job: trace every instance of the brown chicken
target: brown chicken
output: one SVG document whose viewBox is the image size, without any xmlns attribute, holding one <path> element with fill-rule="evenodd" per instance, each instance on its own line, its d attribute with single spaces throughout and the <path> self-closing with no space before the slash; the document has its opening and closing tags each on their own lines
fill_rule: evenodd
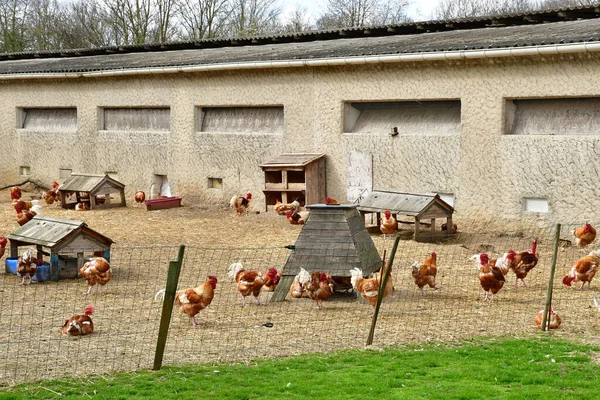
<svg viewBox="0 0 600 400">
<path fill-rule="evenodd" d="M 14 186 L 16 187 L 11 188 L 10 195 L 12 201 L 14 202 L 14 201 L 19 199 L 22 197 L 22 193 L 20 188 L 18 186 Z"/>
<path fill-rule="evenodd" d="M 581 258 L 575 263 L 574 263 L 568 275 L 563 278 L 563 283 L 567 286 L 572 286 L 572 282 L 582 282 L 580 287 L 577 289 L 582 290 L 587 281 L 589 290 L 591 282 L 595 275 L 600 264 L 600 250 L 596 250 Z"/>
<path fill-rule="evenodd" d="M 392 216 L 390 211 L 386 210 L 384 213 L 384 217 L 381 220 L 380 230 L 383 235 L 384 239 L 386 238 L 386 235 L 390 235 L 394 233 L 396 231 L 397 227 L 397 220 Z"/>
<path fill-rule="evenodd" d="M 546 321 L 547 325 L 543 330 L 547 330 L 547 328 L 552 329 L 557 329 L 561 323 L 561 319 L 559 315 L 555 312 L 550 305 L 549 312 L 549 319 Z M 540 310 L 540 311 L 535 318 L 535 322 L 538 327 L 541 327 L 543 319 L 544 310 Z"/>
<path fill-rule="evenodd" d="M 370 303 L 374 307 L 376 306 L 381 283 L 380 280 L 380 276 L 382 276 L 381 270 L 376 277 L 367 279 L 363 278 L 362 270 L 358 268 L 350 269 L 352 286 L 361 296 L 361 297 Z M 393 282 L 390 269 L 386 283 L 386 285 L 383 290 L 382 299 L 384 299 L 392 293 L 393 289 Z"/>
<path fill-rule="evenodd" d="M 75 211 L 88 211 L 90 210 L 89 203 L 87 202 L 80 202 L 75 205 Z"/>
<path fill-rule="evenodd" d="M 76 315 L 65 321 L 62 327 L 61 331 L 63 335 L 70 336 L 82 336 L 91 334 L 94 330 L 94 326 L 91 317 L 94 311 L 94 307 L 91 305 L 87 305 L 84 310 L 84 314 Z"/>
<path fill-rule="evenodd" d="M 245 197 L 235 195 L 231 198 L 230 202 L 230 206 L 235 210 L 238 216 L 240 216 L 247 212 L 247 209 L 252 198 L 252 193 L 248 192 Z"/>
<path fill-rule="evenodd" d="M 42 195 L 42 198 L 45 200 L 46 204 L 50 205 L 54 203 L 55 202 L 59 202 L 60 200 L 60 194 L 58 190 L 60 186 L 58 182 L 54 181 L 50 190 L 49 190 Z"/>
<path fill-rule="evenodd" d="M 33 249 L 27 249 L 23 254 L 23 255 L 18 258 L 17 275 L 22 278 L 21 284 L 25 284 L 26 279 L 29 278 L 29 283 L 31 285 L 32 279 L 35 275 L 37 271 L 37 261 L 35 257 Z"/>
<path fill-rule="evenodd" d="M 285 214 L 287 219 L 291 224 L 296 225 L 302 225 L 304 224 L 306 220 L 307 214 L 306 212 L 299 212 L 301 213 L 289 211 Z"/>
<path fill-rule="evenodd" d="M 195 318 L 196 315 L 210 305 L 213 299 L 218 280 L 216 276 L 208 276 L 206 281 L 201 285 L 195 288 L 189 288 L 176 295 L 175 300 L 175 305 L 179 308 L 181 312 L 185 314 L 189 317 L 191 322 L 194 327 L 198 325 L 198 323 Z"/>
<path fill-rule="evenodd" d="M 450 232 L 450 233 L 455 234 L 458 232 L 457 224 L 455 223 L 452 224 L 452 228 Z M 445 223 L 441 225 L 441 231 L 447 231 L 447 224 Z"/>
<path fill-rule="evenodd" d="M 480 261 L 480 268 L 478 276 L 481 286 L 485 292 L 485 296 L 484 301 L 493 301 L 493 296 L 498 293 L 505 283 L 505 278 L 500 268 L 496 267 L 489 259 L 488 255 L 486 253 L 482 253 L 479 257 Z M 491 291 L 491 299 L 489 295 Z"/>
<path fill-rule="evenodd" d="M 300 272 L 296 275 L 292 284 L 289 291 L 291 298 L 304 298 L 309 296 L 306 290 L 310 281 L 310 274 L 304 268 L 300 268 Z"/>
<path fill-rule="evenodd" d="M 579 247 L 584 247 L 591 243 L 595 240 L 596 232 L 595 228 L 586 221 L 583 227 L 577 228 L 573 230 L 573 235 L 576 239 L 576 242 Z"/>
<path fill-rule="evenodd" d="M 237 290 L 242 294 L 244 307 L 248 306 L 245 298 L 253 294 L 259 306 L 263 304 L 259 298 L 260 292 L 265 282 L 261 272 L 253 270 L 254 271 L 248 271 L 244 269 L 242 263 L 238 262 L 230 265 L 229 268 L 229 277 L 235 280 L 237 284 Z"/>
<path fill-rule="evenodd" d="M 437 252 L 432 252 L 430 256 L 421 264 L 416 261 L 411 265 L 412 269 L 412 276 L 416 284 L 420 290 L 422 295 L 425 296 L 425 293 L 423 289 L 424 286 L 427 285 L 435 290 L 442 288 L 435 283 L 435 278 L 437 274 Z"/>
<path fill-rule="evenodd" d="M 276 200 L 276 204 L 274 205 L 273 210 L 279 215 L 286 215 L 289 210 L 293 213 L 301 211 L 300 210 L 300 203 L 296 200 L 295 200 L 291 203 L 283 203 L 278 200 Z"/>
<path fill-rule="evenodd" d="M 306 290 L 309 298 L 315 300 L 318 309 L 320 310 L 324 309 L 322 302 L 328 300 L 333 295 L 335 282 L 330 275 L 324 272 L 320 272 L 316 271 L 311 273 L 311 279 Z"/>
<path fill-rule="evenodd" d="M 21 226 L 25 225 L 25 224 L 33 219 L 36 215 L 40 214 L 41 210 L 41 206 L 37 205 L 32 205 L 31 209 L 25 210 L 21 213 L 17 213 L 16 219 L 17 223 Z"/>
<path fill-rule="evenodd" d="M 265 273 L 263 289 L 262 290 L 270 292 L 273 292 L 276 288 L 281 278 L 281 273 L 275 268 L 269 268 L 266 274 Z"/>
<path fill-rule="evenodd" d="M 79 276 L 83 277 L 87 282 L 89 287 L 85 295 L 89 295 L 96 284 L 103 286 L 107 284 L 112 279 L 112 272 L 110 264 L 104 257 L 94 257 L 80 268 L 79 272 Z"/>
<path fill-rule="evenodd" d="M 137 205 L 141 205 L 145 200 L 145 193 L 142 191 L 138 191 L 140 190 L 136 191 L 134 195 L 134 199 Z"/>
<path fill-rule="evenodd" d="M 337 205 L 341 203 L 335 199 L 330 197 L 326 197 L 325 202 L 325 204 L 330 205 Z"/>
<path fill-rule="evenodd" d="M 0 258 L 2 258 L 3 257 L 5 253 L 5 249 L 8 242 L 7 238 L 2 236 L 0 236 Z"/>
<path fill-rule="evenodd" d="M 537 243 L 537 239 L 533 239 L 532 245 L 531 252 L 527 252 L 527 251 L 516 254 L 509 268 L 514 272 L 516 276 L 515 287 L 518 287 L 518 281 L 521 280 L 525 288 L 527 285 L 524 281 L 524 279 L 531 270 L 536 266 L 538 262 Z"/>
</svg>

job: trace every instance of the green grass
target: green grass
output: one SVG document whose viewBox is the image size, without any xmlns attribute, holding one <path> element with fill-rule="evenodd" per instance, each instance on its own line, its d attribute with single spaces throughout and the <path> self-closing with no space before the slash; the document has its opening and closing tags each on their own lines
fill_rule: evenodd
<svg viewBox="0 0 600 400">
<path fill-rule="evenodd" d="M 194 398 L 227 399 L 489 399 L 570 399 L 600 399 L 600 387 L 597 383 L 599 366 L 594 359 L 599 348 L 540 337 L 526 340 L 511 339 L 497 340 L 492 339 L 464 342 L 459 345 L 427 345 L 384 350 L 357 350 L 254 362 L 248 364 L 165 367 L 159 372 L 146 371 L 24 384 L 0 391 L 0 399 L 46 399 L 50 398 L 73 399 L 190 399 Z"/>
</svg>

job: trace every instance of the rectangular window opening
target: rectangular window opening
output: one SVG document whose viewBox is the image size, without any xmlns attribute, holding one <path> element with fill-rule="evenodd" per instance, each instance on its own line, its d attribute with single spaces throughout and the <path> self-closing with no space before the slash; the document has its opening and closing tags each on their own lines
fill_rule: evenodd
<svg viewBox="0 0 600 400">
<path fill-rule="evenodd" d="M 20 117 L 18 123 L 18 128 L 45 131 L 75 131 L 77 128 L 77 108 L 21 108 L 19 113 Z"/>
<path fill-rule="evenodd" d="M 215 178 L 209 177 L 208 180 L 208 188 L 215 189 L 222 189 L 223 183 L 223 182 L 222 178 Z"/>
<path fill-rule="evenodd" d="M 197 131 L 202 132 L 246 133 L 283 133 L 284 127 L 284 106 L 254 106 L 250 107 L 198 107 Z"/>
<path fill-rule="evenodd" d="M 548 200 L 541 198 L 523 198 L 523 210 L 526 212 L 545 213 L 549 212 Z"/>
<path fill-rule="evenodd" d="M 20 166 L 19 169 L 20 175 L 23 176 L 29 176 L 30 174 L 30 167 L 28 166 Z"/>
<path fill-rule="evenodd" d="M 451 100 L 447 101 L 393 101 L 371 102 L 346 102 L 344 109 L 344 133 L 364 133 L 418 135 L 451 135 L 460 133 L 461 123 L 461 104 L 459 100 Z"/>
<path fill-rule="evenodd" d="M 507 100 L 505 104 L 505 112 L 504 133 L 508 135 L 600 135 L 600 98 L 554 98 L 552 99 L 517 99 Z"/>
<path fill-rule="evenodd" d="M 101 130 L 114 131 L 168 131 L 170 128 L 170 109 L 167 107 L 157 108 L 104 108 L 101 126 Z"/>
</svg>

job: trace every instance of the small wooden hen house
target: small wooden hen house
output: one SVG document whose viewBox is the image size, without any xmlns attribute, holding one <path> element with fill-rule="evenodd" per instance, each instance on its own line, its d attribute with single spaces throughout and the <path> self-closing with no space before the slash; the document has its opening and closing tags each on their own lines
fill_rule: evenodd
<svg viewBox="0 0 600 400">
<path fill-rule="evenodd" d="M 124 190 L 125 185 L 119 182 L 107 175 L 79 174 L 74 173 L 59 187 L 59 191 L 61 198 L 61 204 L 63 208 L 74 208 L 77 203 L 89 203 L 89 209 L 116 207 L 119 206 L 125 207 L 126 203 Z"/>
<path fill-rule="evenodd" d="M 436 219 L 444 218 L 448 228 L 453 226 L 452 218 L 454 211 L 453 207 L 441 199 L 439 195 L 435 194 L 417 194 L 378 190 L 374 190 L 365 197 L 360 203 L 358 209 L 364 223 L 366 214 L 370 214 L 375 213 L 377 222 L 375 226 L 367 228 L 378 233 L 381 222 L 381 214 L 388 210 L 398 221 L 398 215 L 414 217 L 414 239 L 417 241 L 432 241 L 441 236 L 451 234 L 451 229 L 441 232 L 436 230 Z M 430 229 L 426 231 L 420 229 L 421 223 L 430 224 Z"/>
<path fill-rule="evenodd" d="M 54 281 L 67 278 L 75 278 L 85 259 L 99 254 L 110 262 L 110 250 L 113 240 L 91 229 L 84 222 L 65 219 L 61 219 L 37 215 L 29 222 L 7 236 L 10 243 L 10 259 L 18 259 L 20 247 L 35 247 L 37 251 L 37 259 L 41 262 L 46 255 L 50 257 L 50 279 Z"/>
<path fill-rule="evenodd" d="M 357 210 L 357 205 L 349 204 L 328 205 L 324 204 L 307 205 L 309 213 L 296 242 L 295 248 L 289 257 L 282 271 L 282 277 L 272 297 L 270 302 L 283 301 L 288 293 L 295 277 L 302 267 L 309 272 L 320 271 L 326 272 L 333 277 L 342 278 L 351 278 L 350 270 L 354 268 L 361 268 L 365 277 L 381 268 L 382 260 Z"/>
</svg>

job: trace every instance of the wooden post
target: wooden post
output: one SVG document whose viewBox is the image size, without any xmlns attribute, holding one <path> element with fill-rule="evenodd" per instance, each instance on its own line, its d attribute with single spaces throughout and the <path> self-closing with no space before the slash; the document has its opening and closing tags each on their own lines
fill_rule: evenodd
<svg viewBox="0 0 600 400">
<path fill-rule="evenodd" d="M 185 246 L 182 244 L 179 248 L 178 260 L 169 262 L 169 267 L 161 317 L 158 337 L 153 368 L 153 370 L 161 370 L 165 347 L 168 335 L 169 326 L 172 313 L 174 300 L 182 264 Z"/>
<path fill-rule="evenodd" d="M 392 266 L 395 254 L 400 240 L 400 236 L 396 236 L 394 244 L 392 248 L 390 257 L 386 267 L 385 264 L 385 254 L 384 259 L 383 277 L 380 277 L 380 288 L 379 288 L 377 301 L 372 319 L 371 325 L 369 333 L 366 344 L 367 346 L 373 344 L 374 333 L 379 311 L 382 300 L 383 289 L 387 283 L 387 279 L 390 270 Z"/>
<path fill-rule="evenodd" d="M 553 287 L 553 283 L 554 277 L 557 258 L 558 247 L 561 227 L 561 224 L 557 224 L 556 229 L 554 241 L 554 246 L 551 265 L 550 276 L 549 278 L 545 305 L 544 310 L 541 327 L 542 330 L 548 330 L 547 326 L 550 322 L 548 317 L 552 299 Z"/>
</svg>

